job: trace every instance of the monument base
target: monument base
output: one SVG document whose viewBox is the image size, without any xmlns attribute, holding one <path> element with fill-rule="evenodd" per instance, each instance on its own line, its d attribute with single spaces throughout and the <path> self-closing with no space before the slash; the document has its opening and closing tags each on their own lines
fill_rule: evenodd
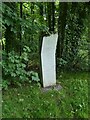
<svg viewBox="0 0 90 120">
<path fill-rule="evenodd" d="M 56 85 L 46 87 L 41 89 L 43 92 L 46 92 L 50 90 L 57 90 L 58 91 L 62 89 L 62 86 L 60 84 L 56 84 Z"/>
</svg>

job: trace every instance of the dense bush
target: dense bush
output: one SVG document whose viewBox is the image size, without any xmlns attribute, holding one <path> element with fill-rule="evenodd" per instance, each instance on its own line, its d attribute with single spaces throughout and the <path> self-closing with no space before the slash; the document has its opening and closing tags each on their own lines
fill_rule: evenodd
<svg viewBox="0 0 90 120">
<path fill-rule="evenodd" d="M 21 85 L 21 83 L 26 82 L 31 82 L 31 80 L 39 81 L 38 73 L 37 73 L 33 71 L 27 71 L 26 69 L 29 59 L 30 50 L 29 47 L 25 46 L 23 49 L 23 52 L 21 56 L 20 56 L 13 51 L 12 50 L 9 54 L 8 52 L 8 58 L 7 55 L 4 51 L 3 56 L 2 66 L 3 74 L 3 79 L 2 84 L 3 88 L 7 89 L 5 88 L 9 87 L 7 86 L 11 84 L 17 85 Z"/>
<path fill-rule="evenodd" d="M 69 69 L 73 71 L 73 70 L 76 71 L 76 70 L 79 71 L 88 71 L 88 52 L 86 51 L 82 51 L 85 53 L 81 53 L 74 57 L 73 61 L 71 62 L 69 57 L 57 59 L 57 64 L 58 68 L 63 69 L 69 70 Z"/>
</svg>

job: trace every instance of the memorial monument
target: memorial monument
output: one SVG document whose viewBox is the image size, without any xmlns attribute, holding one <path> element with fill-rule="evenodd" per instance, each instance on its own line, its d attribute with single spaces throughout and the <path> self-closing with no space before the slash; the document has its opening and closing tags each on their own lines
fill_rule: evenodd
<svg viewBox="0 0 90 120">
<path fill-rule="evenodd" d="M 41 50 L 41 60 L 42 74 L 42 81 L 43 87 L 46 87 L 56 85 L 56 59 L 55 55 L 56 51 L 56 47 L 58 38 L 58 34 L 52 34 L 52 35 L 44 37 L 43 38 Z"/>
</svg>

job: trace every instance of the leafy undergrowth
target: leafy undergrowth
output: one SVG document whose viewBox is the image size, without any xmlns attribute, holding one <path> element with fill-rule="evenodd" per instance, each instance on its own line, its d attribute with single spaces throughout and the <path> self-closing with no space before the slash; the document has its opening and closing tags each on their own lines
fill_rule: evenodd
<svg viewBox="0 0 90 120">
<path fill-rule="evenodd" d="M 19 88 L 10 88 L 6 91 L 3 92 L 3 103 L 2 114 L 3 118 L 88 118 L 88 86 L 87 77 L 88 79 L 87 73 L 66 73 L 66 72 L 59 75 L 58 74 L 58 78 L 57 83 L 61 84 L 62 88 L 63 86 L 62 90 L 57 91 L 55 90 L 50 90 L 46 92 L 43 92 L 41 87 L 37 84 L 33 83 L 32 84 L 23 86 Z"/>
</svg>

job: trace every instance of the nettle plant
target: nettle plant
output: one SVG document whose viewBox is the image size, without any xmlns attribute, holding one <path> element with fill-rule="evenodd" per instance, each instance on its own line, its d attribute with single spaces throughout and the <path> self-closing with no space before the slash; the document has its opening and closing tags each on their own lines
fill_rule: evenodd
<svg viewBox="0 0 90 120">
<path fill-rule="evenodd" d="M 25 46 L 23 49 L 23 52 L 21 56 L 17 55 L 14 51 L 11 51 L 9 54 L 8 52 L 8 57 L 6 57 L 6 53 L 4 52 L 3 51 L 3 56 L 4 60 L 2 62 L 2 68 L 3 78 L 2 85 L 5 89 L 6 86 L 6 89 L 8 85 L 10 84 L 19 85 L 20 87 L 21 83 L 26 82 L 32 83 L 30 82 L 32 81 L 36 81 L 36 82 L 40 81 L 38 74 L 39 73 L 37 73 L 33 71 L 28 71 L 26 70 L 28 61 L 29 61 L 29 56 L 30 52 L 31 52 L 29 47 Z"/>
</svg>

